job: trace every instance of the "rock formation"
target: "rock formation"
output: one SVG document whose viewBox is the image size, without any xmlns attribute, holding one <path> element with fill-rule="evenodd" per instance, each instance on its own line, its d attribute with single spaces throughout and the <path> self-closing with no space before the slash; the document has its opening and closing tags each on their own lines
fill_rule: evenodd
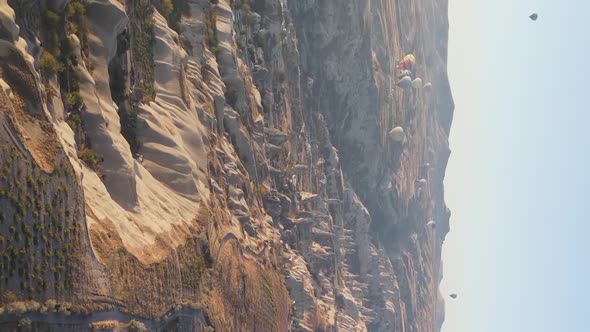
<svg viewBox="0 0 590 332">
<path fill-rule="evenodd" d="M 449 155 L 448 138 L 454 108 L 446 71 L 447 47 L 447 1 L 279 0 L 0 0 L 0 257 L 0 326 L 4 329 L 29 328 L 51 331 L 102 329 L 206 331 L 439 331 L 444 317 L 444 302 L 437 289 L 442 275 L 440 248 L 449 227 L 450 212 L 444 204 L 443 180 Z M 396 60 L 408 52 L 416 55 L 416 73 L 432 88 L 409 90 L 396 89 Z M 394 142 L 387 133 L 399 125 L 405 136 Z M 416 179 L 426 179 L 427 185 L 417 186 Z M 436 220 L 436 227 L 426 227 L 429 220 Z"/>
</svg>

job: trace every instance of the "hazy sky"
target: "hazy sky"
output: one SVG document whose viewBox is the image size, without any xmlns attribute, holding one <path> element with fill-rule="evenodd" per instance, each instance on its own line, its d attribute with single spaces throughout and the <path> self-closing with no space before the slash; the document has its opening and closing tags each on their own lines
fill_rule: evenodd
<svg viewBox="0 0 590 332">
<path fill-rule="evenodd" d="M 446 299 L 446 317 L 442 332 L 590 332 L 590 313 L 588 277 L 590 258 L 589 236 L 590 188 L 589 164 L 590 156 L 590 88 L 586 82 L 590 75 L 590 1 L 576 0 L 449 0 L 450 33 L 448 70 L 456 106 L 450 141 L 452 152 L 445 181 L 446 201 L 452 211 L 451 229 L 443 246 L 444 276 L 441 289 Z M 528 16 L 533 11 L 540 13 L 537 22 L 530 21 Z M 459 294 L 455 301 L 447 296 L 453 291 Z"/>
</svg>

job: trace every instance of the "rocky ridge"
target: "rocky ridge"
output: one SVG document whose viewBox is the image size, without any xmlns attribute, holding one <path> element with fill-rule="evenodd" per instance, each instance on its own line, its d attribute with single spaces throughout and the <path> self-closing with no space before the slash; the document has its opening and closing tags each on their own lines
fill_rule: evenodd
<svg viewBox="0 0 590 332">
<path fill-rule="evenodd" d="M 448 137 L 454 108 L 446 73 L 447 1 L 432 1 L 206 0 L 149 1 L 145 0 L 0 0 L 0 147 L 0 201 L 1 325 L 11 329 L 22 323 L 41 329 L 65 331 L 95 327 L 130 328 L 139 323 L 152 330 L 287 331 L 438 331 L 444 318 L 444 302 L 437 289 L 442 275 L 440 248 L 449 227 L 450 213 L 444 203 L 443 177 L 449 156 Z M 432 85 L 433 89 L 396 90 L 396 62 L 406 53 L 416 54 L 417 75 Z M 405 128 L 404 142 L 396 143 L 386 135 L 395 125 Z M 415 179 L 427 177 L 426 187 L 417 186 Z M 425 225 L 435 219 L 435 230 Z"/>
</svg>

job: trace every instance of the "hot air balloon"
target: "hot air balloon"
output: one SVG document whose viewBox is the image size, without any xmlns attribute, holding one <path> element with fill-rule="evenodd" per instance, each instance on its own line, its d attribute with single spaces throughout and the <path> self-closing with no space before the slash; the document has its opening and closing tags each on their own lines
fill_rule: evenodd
<svg viewBox="0 0 590 332">
<path fill-rule="evenodd" d="M 450 297 L 454 299 L 458 298 L 457 297 L 457 294 L 453 293 L 454 294 L 450 294 Z"/>
<path fill-rule="evenodd" d="M 412 87 L 412 81 L 410 77 L 409 76 L 405 76 L 396 84 L 399 86 L 403 89 L 408 89 Z"/>
<path fill-rule="evenodd" d="M 401 79 L 406 76 L 410 76 L 410 77 L 412 76 L 412 72 L 409 70 L 407 70 L 403 69 L 405 70 L 400 70 L 400 72 L 398 76 L 398 79 Z"/>
<path fill-rule="evenodd" d="M 422 178 L 426 178 L 428 175 L 429 171 L 435 169 L 431 167 L 430 163 L 426 163 L 418 167 L 418 177 Z"/>
<path fill-rule="evenodd" d="M 416 180 L 415 183 L 418 187 L 425 187 L 427 184 L 427 180 L 423 178 Z"/>
<path fill-rule="evenodd" d="M 412 81 L 412 87 L 416 89 L 418 89 L 422 88 L 422 82 L 421 78 L 417 78 Z"/>
<path fill-rule="evenodd" d="M 404 132 L 403 128 L 398 126 L 398 127 L 393 128 L 389 133 L 389 137 L 396 142 L 400 142 L 403 140 L 404 136 Z"/>
<path fill-rule="evenodd" d="M 407 54 L 396 67 L 400 69 L 401 70 L 412 70 L 416 60 L 413 54 Z"/>
<path fill-rule="evenodd" d="M 536 21 L 538 17 L 538 14 L 536 13 L 532 13 L 529 17 L 531 20 Z"/>
<path fill-rule="evenodd" d="M 423 88 L 428 90 L 429 89 L 433 86 L 432 85 L 429 81 L 428 83 L 424 84 Z"/>
</svg>

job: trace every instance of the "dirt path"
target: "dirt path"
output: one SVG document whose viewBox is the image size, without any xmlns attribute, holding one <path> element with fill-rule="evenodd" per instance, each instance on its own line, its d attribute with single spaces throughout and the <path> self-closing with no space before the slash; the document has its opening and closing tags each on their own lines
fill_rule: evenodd
<svg viewBox="0 0 590 332">
<path fill-rule="evenodd" d="M 23 318 L 29 318 L 31 322 L 54 325 L 64 325 L 69 326 L 76 325 L 88 327 L 90 324 L 103 321 L 115 321 L 119 323 L 126 324 L 133 320 L 141 322 L 151 331 L 162 331 L 171 322 L 178 318 L 184 317 L 189 318 L 193 318 L 200 314 L 202 316 L 202 310 L 198 310 L 186 308 L 169 312 L 169 316 L 167 319 L 158 321 L 152 319 L 148 319 L 116 311 L 99 311 L 87 316 L 75 315 L 66 315 L 54 313 L 48 313 L 44 314 L 36 312 L 31 312 L 20 315 L 14 314 L 5 314 L 0 317 L 0 331 L 4 325 L 13 324 Z"/>
<path fill-rule="evenodd" d="M 267 249 L 267 245 L 264 244 L 263 248 L 257 253 L 248 246 L 240 250 L 242 257 L 249 259 L 251 255 L 252 259 L 260 258 L 266 254 Z M 239 241 L 237 237 L 234 233 L 230 232 L 225 235 L 220 244 L 216 254 L 215 265 L 217 265 L 221 251 L 226 243 L 231 240 Z"/>
</svg>

